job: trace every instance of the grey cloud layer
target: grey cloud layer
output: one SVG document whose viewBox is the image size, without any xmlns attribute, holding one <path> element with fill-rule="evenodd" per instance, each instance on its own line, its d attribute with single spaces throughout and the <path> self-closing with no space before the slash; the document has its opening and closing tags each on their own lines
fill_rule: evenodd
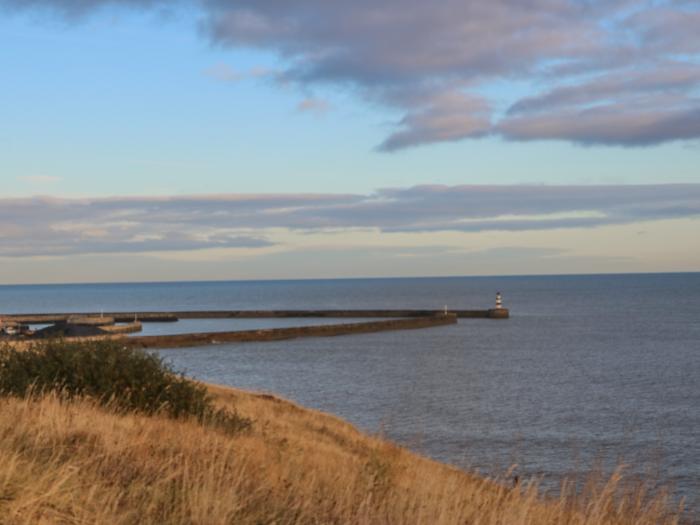
<svg viewBox="0 0 700 525">
<path fill-rule="evenodd" d="M 92 10 L 104 7 L 115 6 L 125 6 L 137 8 L 148 8 L 158 6 L 168 6 L 167 0 L 0 0 L 0 7 L 4 6 L 15 9 L 46 8 L 53 9 L 70 17 L 80 16 Z"/>
<path fill-rule="evenodd" d="M 700 137 L 698 92 L 700 88 L 700 3 L 690 0 L 439 0 L 431 2 L 419 0 L 189 0 L 202 9 L 204 33 L 221 46 L 245 46 L 271 51 L 281 56 L 285 67 L 279 78 L 301 85 L 305 91 L 327 84 L 352 86 L 367 98 L 403 113 L 395 129 L 378 148 L 389 152 L 421 144 L 497 135 L 513 140 L 556 139 L 585 144 L 639 146 Z M 518 101 L 505 113 L 483 97 L 490 83 L 516 80 L 547 86 L 541 94 Z M 71 14 L 106 5 L 149 6 L 171 4 L 152 0 L 0 0 L 0 5 L 25 6 L 52 6 Z"/>
<path fill-rule="evenodd" d="M 700 11 L 698 3 L 667 1 L 491 0 L 441 0 L 433 3 L 420 0 L 361 0 L 354 2 L 318 0 L 209 1 L 208 31 L 215 41 L 230 46 L 247 45 L 275 51 L 287 58 L 288 68 L 284 76 L 303 84 L 350 83 L 372 98 L 405 112 L 396 129 L 379 147 L 391 151 L 416 145 L 497 134 L 513 140 L 562 139 L 584 144 L 639 146 L 700 137 L 699 65 L 700 37 L 697 30 Z M 519 114 L 502 114 L 478 93 L 487 83 L 514 79 L 555 82 L 549 92 L 514 105 Z M 556 79 L 540 72 L 555 63 L 560 72 Z M 565 66 L 571 72 L 563 76 Z"/>
<path fill-rule="evenodd" d="M 387 233 L 402 232 L 459 231 L 465 232 L 542 230 L 557 228 L 585 228 L 671 218 L 700 217 L 700 184 L 679 185 L 617 186 L 426 186 L 381 190 L 369 195 L 248 195 L 91 199 L 58 199 L 54 198 L 0 199 L 0 257 L 16 257 L 97 253 L 124 253 L 193 250 L 211 248 L 262 248 L 271 246 L 270 228 L 282 228 L 300 232 L 345 231 L 352 229 L 371 229 Z"/>
</svg>

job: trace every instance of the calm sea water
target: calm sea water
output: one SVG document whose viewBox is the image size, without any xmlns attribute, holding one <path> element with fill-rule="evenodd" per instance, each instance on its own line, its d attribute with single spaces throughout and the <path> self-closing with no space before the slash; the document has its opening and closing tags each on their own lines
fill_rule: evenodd
<svg viewBox="0 0 700 525">
<path fill-rule="evenodd" d="M 160 351 L 175 367 L 205 381 L 274 392 L 310 407 L 335 413 L 367 431 L 384 433 L 390 438 L 436 459 L 494 474 L 516 463 L 519 474 L 543 476 L 546 484 L 600 464 L 605 468 L 623 461 L 635 472 L 649 472 L 687 498 L 694 509 L 700 505 L 700 274 L 450 278 L 151 284 L 24 286 L 0 286 L 0 312 L 135 310 L 366 308 L 490 308 L 497 290 L 501 290 L 512 315 L 509 321 L 461 320 L 459 325 L 421 330 L 278 342 L 238 344 Z M 220 320 L 149 326 L 150 333 L 227 329 L 290 325 L 290 320 Z"/>
</svg>

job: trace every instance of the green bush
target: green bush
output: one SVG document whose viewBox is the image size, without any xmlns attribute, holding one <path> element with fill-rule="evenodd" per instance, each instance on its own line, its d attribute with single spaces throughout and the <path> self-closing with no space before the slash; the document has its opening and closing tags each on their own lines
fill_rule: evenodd
<svg viewBox="0 0 700 525">
<path fill-rule="evenodd" d="M 116 341 L 84 342 L 67 342 L 59 340 L 51 340 L 31 347 L 25 351 L 17 351 L 9 347 L 0 347 L 0 395 L 23 396 L 56 392 L 69 397 L 86 396 L 122 411 L 136 411 L 148 414 L 164 414 L 174 418 L 194 417 L 202 423 L 216 426 L 231 432 L 243 430 L 250 426 L 250 420 L 239 416 L 236 412 L 216 408 L 204 385 L 194 382 L 175 372 L 159 357 L 141 350 L 125 346 Z"/>
</svg>

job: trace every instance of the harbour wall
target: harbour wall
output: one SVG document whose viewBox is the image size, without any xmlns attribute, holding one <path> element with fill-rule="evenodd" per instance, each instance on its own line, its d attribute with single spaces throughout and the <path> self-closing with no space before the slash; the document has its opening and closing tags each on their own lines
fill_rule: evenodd
<svg viewBox="0 0 700 525">
<path fill-rule="evenodd" d="M 113 318 L 115 323 L 122 323 L 138 321 L 143 323 L 154 322 L 175 322 L 179 319 L 213 319 L 236 318 L 246 319 L 257 318 L 417 318 L 444 315 L 443 310 L 415 309 L 322 309 L 317 310 L 220 310 L 198 311 L 148 312 L 59 313 L 21 314 L 0 315 L 3 319 L 26 324 L 38 324 L 63 322 L 74 316 L 93 317 L 101 316 Z M 501 319 L 509 317 L 509 310 L 505 308 L 499 309 L 471 310 L 448 310 L 448 313 L 459 318 L 470 318 Z"/>
<path fill-rule="evenodd" d="M 238 342 L 274 341 L 306 337 L 325 337 L 398 330 L 419 329 L 455 324 L 457 320 L 456 314 L 440 314 L 420 317 L 328 325 L 320 325 L 254 330 L 182 334 L 154 336 L 136 336 L 123 339 L 123 343 L 142 348 L 165 348 L 202 346 L 216 344 Z"/>
</svg>

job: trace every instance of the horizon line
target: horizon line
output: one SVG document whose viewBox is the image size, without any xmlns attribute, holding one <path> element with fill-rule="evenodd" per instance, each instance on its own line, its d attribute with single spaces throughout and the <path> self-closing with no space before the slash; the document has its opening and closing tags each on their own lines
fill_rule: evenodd
<svg viewBox="0 0 700 525">
<path fill-rule="evenodd" d="M 117 285 L 143 285 L 152 284 L 157 285 L 180 284 L 253 283 L 298 282 L 369 280 L 396 280 L 419 279 L 449 279 L 460 278 L 479 279 L 502 278 L 535 277 L 582 277 L 605 276 L 618 276 L 691 275 L 700 274 L 700 270 L 692 271 L 669 271 L 647 272 L 603 272 L 550 274 L 552 273 L 467 275 L 433 275 L 411 276 L 370 276 L 348 277 L 333 277 L 315 278 L 311 277 L 295 278 L 243 279 L 172 280 L 154 281 L 149 280 L 139 281 L 103 281 L 22 283 L 0 283 L 0 287 L 53 286 Z"/>
</svg>

